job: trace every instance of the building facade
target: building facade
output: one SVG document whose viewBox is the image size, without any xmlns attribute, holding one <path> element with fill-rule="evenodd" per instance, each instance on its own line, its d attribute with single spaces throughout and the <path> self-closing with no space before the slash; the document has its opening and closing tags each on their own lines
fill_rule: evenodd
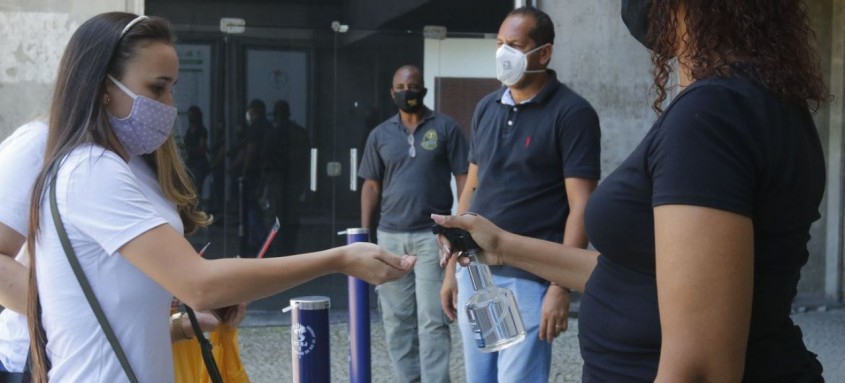
<svg viewBox="0 0 845 383">
<path fill-rule="evenodd" d="M 114 0 L 63 1 L 55 0 L 0 0 L 0 135 L 2 139 L 21 124 L 45 114 L 56 71 L 65 43 L 78 25 L 97 13 L 116 10 L 162 16 L 172 21 L 179 36 L 178 50 L 182 68 L 177 98 L 183 132 L 189 105 L 200 106 L 210 139 L 210 160 L 221 154 L 224 166 L 236 152 L 247 102 L 256 98 L 264 100 L 269 110 L 281 98 L 289 103 L 291 119 L 308 131 L 310 158 L 298 166 L 307 167 L 308 187 L 298 195 L 302 229 L 290 239 L 283 230 L 279 238 L 295 241 L 295 251 L 309 251 L 345 242 L 336 232 L 357 225 L 359 197 L 354 169 L 368 130 L 395 112 L 388 93 L 392 72 L 403 63 L 422 67 L 429 92 L 425 104 L 455 117 L 467 129 L 473 106 L 482 95 L 496 88 L 494 61 L 495 35 L 505 14 L 521 2 L 536 6 L 550 14 L 555 22 L 557 35 L 552 64 L 560 79 L 590 101 L 600 115 L 602 130 L 602 168 L 606 174 L 616 167 L 641 139 L 656 117 L 649 107 L 652 96 L 649 53 L 629 36 L 619 17 L 619 0 L 538 0 L 534 1 L 482 0 L 451 1 L 445 0 L 286 0 L 282 1 Z M 810 254 L 799 288 L 799 295 L 813 300 L 843 302 L 843 243 L 845 200 L 845 136 L 845 0 L 805 0 L 815 32 L 822 70 L 835 100 L 815 115 L 827 159 L 828 183 L 820 220 L 813 225 Z M 250 229 L 238 208 L 238 180 L 223 174 L 205 180 L 203 201 L 214 208 L 220 224 L 201 234 L 195 242 L 214 241 L 211 253 L 221 257 L 242 254 L 250 247 L 244 245 L 243 231 Z M 344 306 L 345 281 L 338 277 L 327 277 L 289 295 L 321 293 L 339 298 L 338 306 Z M 220 26 L 221 18 L 238 18 L 246 24 L 244 33 L 223 32 Z M 252 229 L 267 229 L 267 223 L 252 223 Z M 260 190 L 254 202 L 262 207 Z"/>
</svg>

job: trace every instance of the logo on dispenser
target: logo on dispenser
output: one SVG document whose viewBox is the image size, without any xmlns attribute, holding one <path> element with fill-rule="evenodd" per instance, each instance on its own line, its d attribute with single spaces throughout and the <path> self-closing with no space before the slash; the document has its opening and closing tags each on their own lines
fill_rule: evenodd
<svg viewBox="0 0 845 383">
<path fill-rule="evenodd" d="M 294 335 L 292 339 L 293 348 L 300 357 L 307 355 L 316 347 L 317 339 L 314 330 L 309 326 L 305 326 L 297 323 L 292 326 L 292 332 Z"/>
</svg>

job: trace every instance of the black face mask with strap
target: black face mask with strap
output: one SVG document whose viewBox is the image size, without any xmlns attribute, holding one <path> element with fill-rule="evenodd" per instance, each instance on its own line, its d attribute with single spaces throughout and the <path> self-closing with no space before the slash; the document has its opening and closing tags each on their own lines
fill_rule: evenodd
<svg viewBox="0 0 845 383">
<path fill-rule="evenodd" d="M 652 50 L 648 40 L 649 19 L 648 15 L 654 0 L 621 0 L 621 17 L 632 36 L 644 46 L 650 50 Z"/>
<path fill-rule="evenodd" d="M 409 90 L 395 91 L 393 96 L 396 106 L 405 112 L 410 113 L 415 113 L 422 109 L 423 105 L 423 99 L 425 95 L 425 90 Z"/>
</svg>

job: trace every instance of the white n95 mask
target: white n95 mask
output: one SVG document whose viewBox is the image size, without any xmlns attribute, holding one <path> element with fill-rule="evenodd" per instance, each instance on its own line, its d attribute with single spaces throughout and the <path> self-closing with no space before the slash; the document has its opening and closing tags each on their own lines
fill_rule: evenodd
<svg viewBox="0 0 845 383">
<path fill-rule="evenodd" d="M 540 46 L 528 52 L 524 53 L 510 46 L 504 44 L 496 50 L 496 59 L 497 79 L 507 86 L 514 85 L 523 78 L 525 73 L 540 73 L 545 71 L 544 69 L 538 70 L 526 70 L 527 66 L 527 55 L 531 54 L 546 46 L 546 44 Z"/>
</svg>

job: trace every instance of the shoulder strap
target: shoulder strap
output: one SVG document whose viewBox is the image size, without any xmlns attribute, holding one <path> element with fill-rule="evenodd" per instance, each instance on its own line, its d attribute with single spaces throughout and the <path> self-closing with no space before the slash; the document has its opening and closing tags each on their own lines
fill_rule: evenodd
<svg viewBox="0 0 845 383">
<path fill-rule="evenodd" d="M 56 198 L 56 182 L 61 162 L 60 160 L 53 165 L 50 187 L 50 206 L 53 220 L 63 248 L 68 260 L 79 283 L 104 333 L 112 347 L 123 369 L 131 383 L 138 383 L 138 379 L 131 367 L 128 360 L 105 315 L 95 295 L 71 245 L 60 216 L 57 205 Z"/>
<path fill-rule="evenodd" d="M 201 349 L 201 353 L 207 370 L 212 383 L 223 383 L 222 377 L 220 373 L 212 352 L 213 346 L 204 335 L 196 317 L 194 310 L 188 306 L 184 305 L 186 311 L 189 317 L 193 330 Z"/>
</svg>

